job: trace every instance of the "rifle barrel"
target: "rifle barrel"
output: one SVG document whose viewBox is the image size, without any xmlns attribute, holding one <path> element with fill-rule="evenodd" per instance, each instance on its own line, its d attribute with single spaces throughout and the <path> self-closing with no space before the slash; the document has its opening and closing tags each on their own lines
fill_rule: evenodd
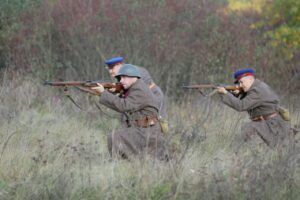
<svg viewBox="0 0 300 200">
<path fill-rule="evenodd" d="M 86 81 L 46 81 L 45 80 L 44 85 L 57 86 L 77 86 L 81 85 L 84 86 L 93 86 L 98 84 L 96 83 L 114 83 L 110 81 L 94 80 L 88 80 Z"/>
<path fill-rule="evenodd" d="M 55 86 L 60 86 L 65 87 L 70 86 L 74 86 L 78 88 L 89 87 L 94 87 L 98 86 L 97 83 L 99 83 L 106 89 L 116 88 L 114 89 L 116 90 L 112 93 L 117 93 L 122 92 L 124 89 L 123 85 L 120 83 L 113 83 L 112 81 L 108 81 L 98 80 L 93 81 L 87 80 L 89 81 L 46 81 L 45 80 L 44 85 Z M 83 90 L 85 89 L 80 89 Z"/>
<path fill-rule="evenodd" d="M 46 81 L 45 80 L 44 85 L 59 86 L 71 86 L 80 85 L 86 83 L 85 81 Z"/>
<path fill-rule="evenodd" d="M 197 85 L 192 85 L 182 86 L 182 88 L 189 89 L 206 89 L 210 88 L 214 89 L 218 87 L 218 85 L 210 84 L 199 84 Z M 220 87 L 224 87 L 226 90 L 231 91 L 238 90 L 242 90 L 242 88 L 236 85 L 226 85 L 224 86 L 220 85 Z"/>
<path fill-rule="evenodd" d="M 192 85 L 182 86 L 182 88 L 191 89 L 195 89 L 210 88 L 216 88 L 216 85 L 208 84 L 203 84 L 199 85 Z"/>
</svg>

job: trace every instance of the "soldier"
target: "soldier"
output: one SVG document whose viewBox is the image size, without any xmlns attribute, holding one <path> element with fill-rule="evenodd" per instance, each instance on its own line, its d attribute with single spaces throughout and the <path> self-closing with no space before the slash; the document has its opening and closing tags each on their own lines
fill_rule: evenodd
<svg viewBox="0 0 300 200">
<path fill-rule="evenodd" d="M 166 132 L 168 131 L 168 127 L 167 116 L 166 107 L 163 93 L 159 86 L 156 85 L 153 80 L 149 73 L 145 68 L 141 67 L 137 67 L 139 71 L 141 76 L 141 81 L 142 79 L 153 93 L 155 97 L 158 104 L 159 110 L 159 116 L 163 131 Z M 124 61 L 123 57 L 113 57 L 113 58 L 106 60 L 105 63 L 107 66 L 107 68 L 111 77 L 115 77 L 118 73 L 121 67 L 124 63 Z"/>
<path fill-rule="evenodd" d="M 251 139 L 258 138 L 271 148 L 274 148 L 278 146 L 286 146 L 291 145 L 292 138 L 290 132 L 290 126 L 288 122 L 284 120 L 278 112 L 279 102 L 279 98 L 269 86 L 261 80 L 255 79 L 254 74 L 254 69 L 250 68 L 243 68 L 234 72 L 235 83 L 239 84 L 243 91 L 244 92 L 237 97 L 229 92 L 223 87 L 218 87 L 217 90 L 221 95 L 223 103 L 240 112 L 247 111 L 250 116 L 251 122 L 245 123 L 242 127 L 242 139 L 244 143 Z"/>
<path fill-rule="evenodd" d="M 127 127 L 123 127 L 116 131 L 111 133 L 108 137 L 108 148 L 111 156 L 117 155 L 123 158 L 130 159 L 134 156 L 142 157 L 145 153 L 149 153 L 159 159 L 164 159 L 164 150 L 163 139 L 160 125 L 158 122 L 158 111 L 159 109 L 155 100 L 154 96 L 145 82 L 141 80 L 141 75 L 139 70 L 136 66 L 129 64 L 123 64 L 116 76 L 125 89 L 124 97 L 117 96 L 104 89 L 102 85 L 98 83 L 98 87 L 91 88 L 100 94 L 100 103 L 114 110 L 123 114 L 126 116 L 126 121 Z"/>
</svg>

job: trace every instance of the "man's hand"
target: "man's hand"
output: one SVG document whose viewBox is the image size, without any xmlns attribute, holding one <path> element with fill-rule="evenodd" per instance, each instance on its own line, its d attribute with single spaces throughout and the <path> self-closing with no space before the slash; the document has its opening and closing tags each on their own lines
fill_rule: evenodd
<svg viewBox="0 0 300 200">
<path fill-rule="evenodd" d="M 108 92 L 115 93 L 116 89 L 117 88 L 113 87 L 108 89 L 110 91 Z M 117 84 L 113 83 L 111 83 L 115 86 Z"/>
<path fill-rule="evenodd" d="M 221 94 L 227 94 L 228 91 L 223 87 L 217 87 L 217 92 Z"/>
<path fill-rule="evenodd" d="M 98 93 L 100 96 L 102 92 L 103 93 L 105 89 L 104 89 L 103 85 L 102 85 L 99 83 L 96 84 L 99 85 L 95 87 L 91 87 L 91 89 Z"/>
<path fill-rule="evenodd" d="M 232 94 L 237 95 L 238 95 L 242 92 L 239 90 L 234 90 L 233 89 Z"/>
<path fill-rule="evenodd" d="M 236 97 L 240 97 L 238 96 L 243 92 L 240 90 L 234 90 L 230 92 Z"/>
</svg>

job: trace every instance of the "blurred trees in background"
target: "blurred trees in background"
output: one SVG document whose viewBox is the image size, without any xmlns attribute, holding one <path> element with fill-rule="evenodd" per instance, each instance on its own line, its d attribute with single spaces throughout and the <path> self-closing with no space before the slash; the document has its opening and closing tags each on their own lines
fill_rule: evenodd
<svg viewBox="0 0 300 200">
<path fill-rule="evenodd" d="M 0 69 L 6 67 L 11 66 L 10 63 L 11 50 L 9 47 L 12 45 L 10 39 L 14 37 L 15 37 L 16 32 L 17 32 L 21 29 L 22 23 L 20 20 L 22 18 L 22 14 L 28 12 L 29 12 L 33 9 L 33 5 L 37 4 L 38 0 L 35 1 L 31 0 L 25 0 L 21 1 L 17 0 L 0 0 Z"/>
<path fill-rule="evenodd" d="M 36 77 L 47 79 L 81 80 L 86 79 L 107 79 L 108 75 L 103 64 L 104 60 L 113 56 L 124 56 L 127 63 L 143 66 L 149 69 L 155 80 L 171 99 L 178 99 L 183 92 L 177 88 L 184 83 L 231 83 L 233 70 L 242 67 L 254 67 L 257 71 L 259 77 L 271 83 L 277 91 L 286 90 L 286 85 L 293 87 L 299 83 L 299 40 L 299 1 L 293 0 L 274 0 L 270 1 L 256 0 L 217 0 L 213 1 L 199 0 L 157 0 L 149 1 L 127 0 L 91 0 L 87 1 L 75 0 L 38 0 L 8 1 L 0 0 L 0 67 L 13 72 L 21 70 Z"/>
<path fill-rule="evenodd" d="M 233 0 L 229 0 L 229 9 L 236 12 L 244 12 L 251 11 L 257 13 L 261 19 L 250 27 L 257 29 L 261 28 L 265 30 L 264 31 L 265 36 L 269 38 L 272 46 L 277 47 L 290 59 L 294 57 L 294 54 L 300 46 L 300 1 L 296 0 Z"/>
<path fill-rule="evenodd" d="M 295 56 L 294 54 L 296 50 L 300 48 L 300 1 L 296 0 L 273 0 L 272 2 L 268 1 L 263 5 L 263 9 L 264 13 L 262 15 L 262 21 L 259 23 L 257 23 L 257 28 L 262 27 L 266 28 L 266 36 L 270 37 L 272 46 L 277 47 L 282 50 L 283 53 L 291 59 Z"/>
</svg>

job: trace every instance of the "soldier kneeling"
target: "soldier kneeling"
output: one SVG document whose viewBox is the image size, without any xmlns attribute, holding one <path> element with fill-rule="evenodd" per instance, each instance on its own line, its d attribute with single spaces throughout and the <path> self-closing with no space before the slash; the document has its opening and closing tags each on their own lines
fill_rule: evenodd
<svg viewBox="0 0 300 200">
<path fill-rule="evenodd" d="M 272 148 L 282 147 L 293 148 L 294 143 L 293 134 L 291 134 L 290 124 L 288 122 L 285 116 L 279 111 L 279 99 L 276 93 L 264 82 L 254 77 L 254 69 L 250 68 L 244 68 L 238 70 L 234 73 L 235 83 L 239 85 L 244 91 L 239 96 L 235 96 L 229 92 L 228 93 L 224 87 L 219 87 L 218 91 L 221 95 L 223 103 L 240 112 L 247 111 L 250 117 L 251 121 L 246 123 L 242 126 L 242 137 L 244 142 L 257 138 L 268 146 Z"/>
<path fill-rule="evenodd" d="M 148 86 L 140 79 L 141 75 L 137 67 L 130 64 L 123 64 L 116 77 L 124 87 L 125 91 L 122 97 L 117 96 L 104 89 L 100 83 L 96 88 L 92 88 L 100 94 L 100 103 L 126 116 L 126 120 L 127 126 L 113 132 L 108 137 L 108 149 L 112 157 L 122 157 L 130 160 L 134 157 L 142 158 L 147 153 L 161 160 L 165 159 L 164 140 L 160 125 L 158 119 L 158 113 L 159 109 L 156 100 Z"/>
</svg>

